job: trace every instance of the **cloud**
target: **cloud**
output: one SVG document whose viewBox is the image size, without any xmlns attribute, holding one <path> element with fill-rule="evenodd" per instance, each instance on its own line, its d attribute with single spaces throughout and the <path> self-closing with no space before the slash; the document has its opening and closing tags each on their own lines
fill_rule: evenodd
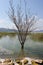
<svg viewBox="0 0 43 65">
<path fill-rule="evenodd" d="M 35 30 L 43 30 L 43 19 L 40 19 L 36 16 L 35 15 L 36 22 L 33 27 L 37 29 Z"/>
<path fill-rule="evenodd" d="M 4 19 L 0 19 L 0 28 L 6 28 L 13 29 L 17 29 L 14 23 L 8 20 Z M 43 19 L 38 19 L 35 24 L 34 27 L 38 28 L 35 30 L 43 30 Z M 36 20 L 38 18 L 36 15 Z"/>
<path fill-rule="evenodd" d="M 7 21 L 3 19 L 0 19 L 0 28 L 5 28 L 16 29 L 16 27 L 13 22 Z"/>
<path fill-rule="evenodd" d="M 43 30 L 43 19 L 39 19 L 36 24 L 36 26 L 37 26 L 39 30 Z"/>
</svg>

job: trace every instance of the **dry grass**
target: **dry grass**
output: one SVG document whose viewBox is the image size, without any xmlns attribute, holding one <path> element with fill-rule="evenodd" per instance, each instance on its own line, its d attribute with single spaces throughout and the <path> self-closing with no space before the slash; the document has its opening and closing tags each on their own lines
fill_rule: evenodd
<svg viewBox="0 0 43 65">
<path fill-rule="evenodd" d="M 36 41 L 43 41 L 43 33 L 31 33 L 30 38 Z"/>
</svg>

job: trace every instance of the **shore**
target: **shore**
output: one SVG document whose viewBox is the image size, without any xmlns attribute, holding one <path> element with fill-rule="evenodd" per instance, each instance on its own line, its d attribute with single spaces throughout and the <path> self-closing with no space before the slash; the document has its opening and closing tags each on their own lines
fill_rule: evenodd
<svg viewBox="0 0 43 65">
<path fill-rule="evenodd" d="M 0 65 L 23 65 L 27 64 L 28 65 L 32 65 L 33 62 L 33 65 L 35 65 L 35 63 L 37 63 L 41 64 L 43 61 L 43 60 L 39 59 L 29 58 L 30 57 L 26 57 L 24 58 L 20 60 L 21 59 L 18 59 L 14 60 L 16 59 L 12 60 L 8 58 L 6 59 L 1 59 L 0 57 Z"/>
</svg>

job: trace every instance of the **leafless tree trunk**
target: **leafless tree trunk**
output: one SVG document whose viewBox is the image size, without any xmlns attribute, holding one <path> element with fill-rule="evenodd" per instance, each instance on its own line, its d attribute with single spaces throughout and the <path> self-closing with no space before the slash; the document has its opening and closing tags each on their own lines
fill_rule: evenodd
<svg viewBox="0 0 43 65">
<path fill-rule="evenodd" d="M 15 10 L 13 6 L 13 2 L 12 1 L 8 2 L 10 3 L 10 8 L 8 14 L 9 12 L 9 16 L 11 20 L 12 20 L 16 27 L 18 31 L 18 38 L 20 42 L 22 50 L 24 48 L 24 44 L 26 40 L 27 35 L 28 31 L 29 33 L 34 30 L 32 27 L 33 26 L 35 21 L 35 17 L 34 16 L 30 18 L 31 17 L 28 17 L 26 10 L 26 4 L 25 0 L 24 0 L 25 6 L 25 15 L 22 13 L 21 6 L 18 6 L 17 13 L 17 17 L 15 14 Z M 21 1 L 20 2 L 21 4 Z"/>
</svg>

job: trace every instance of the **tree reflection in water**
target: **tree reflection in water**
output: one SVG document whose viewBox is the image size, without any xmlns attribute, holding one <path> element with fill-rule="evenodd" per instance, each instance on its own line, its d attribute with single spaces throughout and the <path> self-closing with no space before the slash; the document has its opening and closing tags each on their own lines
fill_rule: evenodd
<svg viewBox="0 0 43 65">
<path fill-rule="evenodd" d="M 21 49 L 18 55 L 18 59 L 23 59 L 26 55 L 24 49 Z"/>
</svg>

